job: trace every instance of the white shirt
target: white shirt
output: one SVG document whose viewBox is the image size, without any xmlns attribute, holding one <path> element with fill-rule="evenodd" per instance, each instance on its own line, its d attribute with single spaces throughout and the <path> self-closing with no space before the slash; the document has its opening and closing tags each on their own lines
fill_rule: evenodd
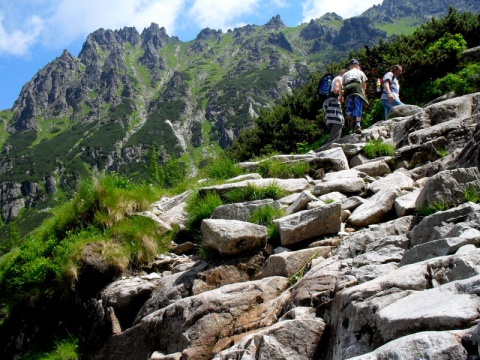
<svg viewBox="0 0 480 360">
<path fill-rule="evenodd" d="M 364 72 L 359 69 L 355 68 L 353 68 L 349 70 L 343 75 L 343 84 L 345 85 L 354 80 L 361 83 L 364 82 L 368 80 Z"/>
<path fill-rule="evenodd" d="M 393 93 L 394 98 L 398 99 L 399 98 L 400 86 L 398 80 L 395 75 L 391 72 L 387 72 L 383 78 L 383 82 L 384 84 L 387 79 L 389 82 L 390 88 L 392 95 Z M 381 99 L 388 99 L 388 94 L 384 88 L 382 92 Z"/>
</svg>

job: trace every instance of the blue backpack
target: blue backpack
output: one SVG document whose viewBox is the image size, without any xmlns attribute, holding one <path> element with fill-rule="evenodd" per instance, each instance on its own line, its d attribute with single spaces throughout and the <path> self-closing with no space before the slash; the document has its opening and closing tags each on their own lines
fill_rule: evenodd
<svg viewBox="0 0 480 360">
<path fill-rule="evenodd" d="M 331 96 L 333 96 L 333 92 L 331 92 L 331 88 L 332 82 L 335 77 L 333 73 L 327 73 L 320 79 L 317 90 L 317 93 L 321 99 L 325 99 Z"/>
</svg>

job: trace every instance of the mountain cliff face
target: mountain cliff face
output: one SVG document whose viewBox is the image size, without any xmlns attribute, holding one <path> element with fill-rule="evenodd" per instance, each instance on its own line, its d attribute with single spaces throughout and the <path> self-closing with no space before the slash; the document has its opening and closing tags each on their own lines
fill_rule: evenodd
<svg viewBox="0 0 480 360">
<path fill-rule="evenodd" d="M 421 23 L 421 19 L 429 19 L 432 17 L 440 17 L 445 15 L 445 11 L 450 7 L 453 7 L 462 12 L 466 11 L 473 12 L 478 12 L 479 5 L 477 0 L 459 0 L 455 2 L 451 2 L 447 0 L 424 0 L 420 1 L 404 0 L 400 1 L 392 0 L 384 0 L 381 5 L 375 5 L 360 16 L 369 18 L 375 22 L 392 22 L 396 19 L 407 18 L 417 18 Z"/>
<path fill-rule="evenodd" d="M 374 20 L 381 14 L 394 13 L 397 18 L 419 11 L 423 19 L 447 11 L 452 1 L 430 1 L 432 7 L 407 1 L 397 2 L 385 0 L 383 5 L 370 9 L 363 16 L 346 20 L 332 13 L 294 28 L 287 28 L 278 15 L 263 26 L 249 25 L 224 32 L 206 28 L 191 42 L 181 42 L 177 37 L 167 35 L 164 28 L 154 24 L 139 33 L 134 27 L 115 30 L 99 29 L 88 36 L 78 58 L 66 51 L 38 72 L 23 88 L 12 109 L 3 116 L 7 136 L 0 137 L 0 201 L 3 222 L 15 219 L 23 208 L 46 203 L 58 189 L 71 189 L 78 178 L 89 175 L 93 171 L 116 171 L 142 175 L 146 158 L 154 146 L 159 152 L 162 161 L 181 156 L 194 167 L 209 154 L 230 145 L 242 130 L 253 126 L 253 121 L 263 108 L 269 107 L 284 94 L 309 81 L 310 75 L 332 60 L 347 56 L 349 50 L 360 48 L 386 38 L 386 32 L 375 28 Z M 472 1 L 459 1 L 467 10 L 479 5 Z"/>
</svg>

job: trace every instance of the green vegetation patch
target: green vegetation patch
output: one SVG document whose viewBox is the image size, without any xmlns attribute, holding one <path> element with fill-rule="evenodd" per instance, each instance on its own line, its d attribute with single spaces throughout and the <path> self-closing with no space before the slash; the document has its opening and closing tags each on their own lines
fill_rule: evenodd
<svg viewBox="0 0 480 360">
<path fill-rule="evenodd" d="M 244 171 L 240 168 L 238 164 L 231 159 L 223 156 L 212 159 L 210 163 L 202 170 L 202 174 L 211 179 L 222 180 L 233 178 L 244 173 Z"/>
<path fill-rule="evenodd" d="M 277 219 L 285 216 L 286 214 L 285 210 L 277 208 L 267 205 L 268 206 L 263 206 L 254 211 L 250 218 L 249 217 L 249 222 L 260 225 L 266 226 L 268 230 L 268 237 L 273 240 L 277 240 L 279 238 L 279 234 L 278 229 L 274 222 Z"/>
<path fill-rule="evenodd" d="M 151 219 L 133 216 L 137 212 L 144 211 L 160 195 L 154 187 L 132 184 L 128 179 L 115 175 L 108 175 L 83 182 L 73 199 L 52 211 L 53 216 L 48 219 L 19 246 L 3 257 L 0 261 L 0 300 L 7 303 L 14 302 L 20 298 L 34 300 L 38 295 L 60 290 L 64 291 L 74 287 L 78 270 L 82 263 L 83 256 L 82 249 L 86 244 L 95 244 L 101 251 L 97 254 L 105 263 L 124 271 L 129 267 L 135 268 L 139 261 L 147 261 L 160 252 L 170 240 L 163 236 L 160 230 Z M 59 290 L 59 284 L 64 284 L 63 288 Z"/>
<path fill-rule="evenodd" d="M 385 143 L 380 140 L 372 140 L 367 143 L 363 149 L 363 152 L 368 158 L 373 159 L 383 156 L 392 156 L 395 154 L 395 150 L 396 150 L 395 146 L 387 143 Z"/>
<path fill-rule="evenodd" d="M 415 18 L 406 18 L 399 20 L 397 20 L 393 23 L 387 23 L 377 24 L 375 27 L 386 32 L 388 37 L 392 36 L 393 34 L 398 35 L 409 35 L 413 33 L 421 24 L 419 20 Z"/>
<path fill-rule="evenodd" d="M 48 140 L 54 137 L 59 135 L 59 133 L 63 132 L 69 129 L 70 125 L 70 119 L 66 116 L 59 118 L 44 119 L 40 117 L 37 120 L 39 127 L 37 134 L 37 139 L 33 142 L 31 146 L 35 146 L 44 140 Z"/>
<path fill-rule="evenodd" d="M 0 149 L 3 149 L 10 136 L 10 135 L 7 131 L 8 124 L 12 121 L 13 117 L 13 112 L 5 110 L 6 111 L 0 111 Z"/>
<path fill-rule="evenodd" d="M 245 187 L 241 187 L 233 189 L 229 191 L 223 195 L 227 203 L 238 203 L 242 202 L 259 200 L 264 199 L 272 199 L 276 200 L 281 198 L 289 194 L 283 189 L 274 181 L 266 187 L 259 187 L 250 183 Z"/>
<path fill-rule="evenodd" d="M 26 360 L 80 360 L 80 355 L 78 349 L 78 339 L 70 337 L 63 340 L 57 341 L 56 340 L 51 351 L 47 352 L 29 352 L 21 359 Z"/>
<path fill-rule="evenodd" d="M 252 118 L 249 112 L 249 108 L 247 98 L 254 95 L 258 92 L 266 92 L 275 86 L 276 82 L 288 72 L 284 69 L 256 69 L 235 77 L 226 78 L 218 83 L 214 90 L 222 94 L 215 99 L 210 100 L 209 104 L 217 106 L 223 109 L 227 109 L 231 108 L 235 109 L 235 116 L 230 116 L 226 127 L 242 126 L 252 121 Z M 257 113 L 261 110 L 254 105 L 254 109 Z"/>
<path fill-rule="evenodd" d="M 283 179 L 298 178 L 302 178 L 309 172 L 311 168 L 309 163 L 300 161 L 301 162 L 287 162 L 276 159 L 270 159 L 265 160 L 261 161 L 258 167 L 257 171 L 262 177 L 267 178 L 279 178 Z"/>
<path fill-rule="evenodd" d="M 122 97 L 122 102 L 117 106 L 114 108 L 110 108 L 111 115 L 110 119 L 113 121 L 120 119 L 123 120 L 128 120 L 133 112 L 135 108 L 135 105 L 131 99 L 123 98 Z"/>
<path fill-rule="evenodd" d="M 201 241 L 200 227 L 202 220 L 210 218 L 214 212 L 217 207 L 223 205 L 223 201 L 217 193 L 213 192 L 209 192 L 201 196 L 197 191 L 194 196 L 191 197 L 189 201 L 187 201 L 186 211 L 188 215 L 186 223 L 186 227 L 192 235 L 197 242 Z"/>
</svg>

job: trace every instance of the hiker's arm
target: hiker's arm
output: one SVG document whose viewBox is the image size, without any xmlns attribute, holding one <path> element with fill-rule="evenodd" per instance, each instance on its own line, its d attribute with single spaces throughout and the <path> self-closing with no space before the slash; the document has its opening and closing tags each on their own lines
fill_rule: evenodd
<svg viewBox="0 0 480 360">
<path fill-rule="evenodd" d="M 342 82 L 343 81 L 339 80 L 335 82 L 334 93 L 338 95 L 340 95 L 342 91 Z"/>
<path fill-rule="evenodd" d="M 390 82 L 389 80 L 385 80 L 383 84 L 384 88 L 387 93 L 388 97 L 388 99 L 391 103 L 394 99 L 394 96 L 390 88 Z"/>
<path fill-rule="evenodd" d="M 339 99 L 340 103 L 343 103 L 344 101 L 344 92 L 343 81 L 343 77 L 342 80 L 337 83 L 337 84 L 339 87 Z"/>
</svg>

